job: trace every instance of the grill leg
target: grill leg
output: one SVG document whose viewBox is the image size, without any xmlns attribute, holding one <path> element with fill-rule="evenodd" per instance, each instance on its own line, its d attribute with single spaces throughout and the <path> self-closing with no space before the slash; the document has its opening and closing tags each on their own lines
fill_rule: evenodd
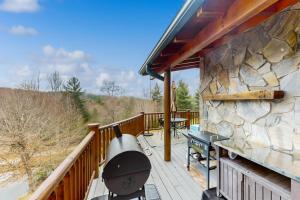
<svg viewBox="0 0 300 200">
<path fill-rule="evenodd" d="M 207 189 L 211 188 L 210 187 L 210 155 L 209 146 L 207 146 L 207 156 L 206 154 L 207 160 L 206 158 L 207 166 Z"/>
<path fill-rule="evenodd" d="M 190 170 L 190 157 L 191 155 L 190 150 L 191 152 L 190 143 L 188 139 L 188 149 L 187 162 L 187 170 Z"/>
</svg>

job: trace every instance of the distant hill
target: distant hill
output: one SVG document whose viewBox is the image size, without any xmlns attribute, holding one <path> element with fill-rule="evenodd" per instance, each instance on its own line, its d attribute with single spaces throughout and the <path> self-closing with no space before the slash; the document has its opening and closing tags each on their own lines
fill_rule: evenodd
<svg viewBox="0 0 300 200">
<path fill-rule="evenodd" d="M 95 122 L 99 122 L 104 125 L 124 119 L 125 119 L 140 113 L 141 112 L 153 112 L 160 111 L 162 107 L 153 102 L 152 100 L 125 96 L 115 97 L 99 95 L 87 94 L 86 97 L 86 104 L 90 114 L 91 114 L 91 121 Z"/>
<path fill-rule="evenodd" d="M 162 107 L 151 100 L 141 98 L 125 96 L 115 97 L 85 93 L 83 97 L 85 101 L 86 106 L 91 117 L 90 122 L 98 122 L 104 125 L 124 119 L 125 119 L 140 113 L 141 112 L 156 112 L 161 111 Z M 4 95 L 12 91 L 25 91 L 21 89 L 17 89 L 0 87 L 0 96 Z M 54 94 L 53 92 L 39 91 L 41 93 Z"/>
</svg>

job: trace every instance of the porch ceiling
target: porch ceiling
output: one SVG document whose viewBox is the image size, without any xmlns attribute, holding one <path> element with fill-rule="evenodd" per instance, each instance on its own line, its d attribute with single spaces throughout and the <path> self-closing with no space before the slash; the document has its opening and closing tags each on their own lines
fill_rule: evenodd
<svg viewBox="0 0 300 200">
<path fill-rule="evenodd" d="M 148 66 L 157 73 L 161 73 L 170 68 L 173 71 L 188 69 L 193 68 L 198 68 L 201 58 L 214 49 L 230 40 L 233 36 L 246 31 L 265 20 L 276 13 L 299 1 L 295 0 L 205 0 L 187 0 L 185 4 L 153 50 L 139 71 L 143 75 L 147 75 L 146 68 Z"/>
</svg>

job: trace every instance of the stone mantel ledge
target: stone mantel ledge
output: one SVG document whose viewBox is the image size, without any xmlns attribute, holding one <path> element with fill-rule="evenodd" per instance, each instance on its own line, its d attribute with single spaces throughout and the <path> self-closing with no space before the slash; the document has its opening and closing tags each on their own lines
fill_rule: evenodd
<svg viewBox="0 0 300 200">
<path fill-rule="evenodd" d="M 269 147 L 247 142 L 247 141 L 240 139 L 235 139 L 231 139 L 222 141 L 215 142 L 214 144 L 236 154 L 240 156 L 258 164 L 276 172 L 299 182 L 300 182 L 300 154 L 292 154 L 292 155 L 274 150 Z"/>
</svg>

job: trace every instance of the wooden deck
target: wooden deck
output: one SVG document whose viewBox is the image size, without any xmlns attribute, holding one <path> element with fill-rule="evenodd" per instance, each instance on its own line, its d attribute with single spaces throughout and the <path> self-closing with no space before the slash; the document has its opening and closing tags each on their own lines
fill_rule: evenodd
<svg viewBox="0 0 300 200">
<path fill-rule="evenodd" d="M 149 137 L 139 136 L 138 139 L 142 147 L 147 154 L 150 153 L 149 157 L 152 167 L 151 173 L 147 183 L 156 185 L 162 200 L 197 200 L 201 199 L 202 193 L 206 186 L 206 181 L 204 169 L 196 161 L 192 161 L 191 170 L 189 171 L 186 170 L 186 160 L 187 148 L 186 139 L 182 136 L 175 138 L 172 135 L 172 153 L 171 162 L 165 162 L 163 158 L 163 139 L 160 133 L 155 132 L 154 136 Z M 99 179 L 95 179 L 91 187 L 88 199 L 106 194 L 109 192 L 100 178 Z M 215 178 L 215 170 L 211 174 L 211 187 L 216 185 Z"/>
</svg>

